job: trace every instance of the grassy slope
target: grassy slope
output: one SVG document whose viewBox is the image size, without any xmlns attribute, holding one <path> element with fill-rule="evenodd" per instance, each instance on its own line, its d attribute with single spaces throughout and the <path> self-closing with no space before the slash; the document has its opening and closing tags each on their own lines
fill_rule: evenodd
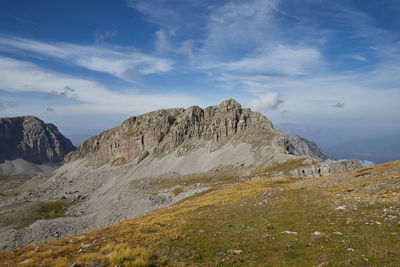
<svg viewBox="0 0 400 267">
<path fill-rule="evenodd" d="M 50 242 L 27 246 L 21 249 L 0 254 L 0 265 L 11 265 L 24 262 L 29 266 L 67 266 L 74 262 L 84 265 L 90 262 L 96 262 L 107 265 L 146 266 L 153 264 L 176 266 L 198 265 L 203 266 L 318 266 L 330 265 L 335 266 L 351 265 L 360 266 L 398 266 L 400 256 L 400 161 L 326 177 L 301 180 L 282 177 L 255 180 L 221 188 L 181 202 L 171 207 L 163 209 L 103 229 Z"/>
</svg>

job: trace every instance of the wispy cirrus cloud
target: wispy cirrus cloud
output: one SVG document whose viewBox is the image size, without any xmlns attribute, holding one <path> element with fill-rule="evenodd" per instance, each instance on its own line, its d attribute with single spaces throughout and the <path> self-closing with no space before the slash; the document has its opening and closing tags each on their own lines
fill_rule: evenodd
<svg viewBox="0 0 400 267">
<path fill-rule="evenodd" d="M 205 19 L 204 15 L 217 6 L 228 1 L 224 0 L 219 1 L 207 0 L 198 1 L 196 0 L 176 0 L 172 1 L 158 0 L 126 0 L 129 7 L 133 8 L 146 15 L 148 21 L 150 22 L 166 28 L 171 31 L 189 30 L 195 29 L 197 32 L 203 24 Z"/>
<path fill-rule="evenodd" d="M 95 81 L 74 77 L 42 68 L 32 63 L 1 56 L 0 57 L 0 90 L 4 90 L 12 93 L 25 92 L 36 92 L 43 93 L 47 96 L 65 97 L 73 101 L 67 105 L 58 106 L 57 109 L 58 114 L 120 114 L 129 115 L 138 114 L 161 108 L 166 108 L 176 106 L 186 106 L 197 103 L 194 98 L 185 95 L 168 93 L 164 94 L 157 93 L 151 94 L 144 94 L 133 88 L 123 91 L 109 90 L 103 85 Z"/>
<path fill-rule="evenodd" d="M 135 75 L 145 75 L 158 73 L 162 73 L 170 71 L 174 68 L 174 63 L 172 60 L 144 54 L 133 49 L 121 48 L 117 48 L 113 49 L 108 47 L 78 45 L 67 43 L 43 42 L 22 38 L 4 36 L 0 36 L 0 51 L 12 52 L 17 54 L 24 51 L 30 52 L 37 56 L 46 58 L 55 59 L 94 71 L 106 73 L 125 80 L 130 80 Z"/>
<path fill-rule="evenodd" d="M 214 66 L 224 71 L 231 71 L 237 73 L 246 73 L 259 74 L 266 73 L 273 74 L 296 75 L 302 75 L 307 74 L 310 69 L 320 63 L 321 63 L 321 53 L 316 49 L 308 47 L 296 47 L 283 45 L 279 45 L 275 47 L 267 47 L 256 51 L 253 56 L 243 58 L 237 61 L 220 63 Z"/>
<path fill-rule="evenodd" d="M 169 52 L 173 49 L 172 46 L 172 45 L 169 40 L 169 35 L 167 31 L 163 28 L 162 28 L 157 31 L 156 31 L 155 35 L 156 39 L 155 44 L 156 51 L 159 53 Z"/>
<path fill-rule="evenodd" d="M 205 28 L 204 45 L 199 53 L 206 59 L 212 58 L 220 60 L 237 56 L 242 57 L 244 48 L 247 51 L 256 49 L 265 45 L 267 40 L 269 44 L 274 43 L 280 38 L 280 33 L 277 29 L 278 25 L 275 20 L 276 12 L 279 0 L 253 0 L 245 2 L 235 1 L 229 1 L 220 6 L 213 8 L 206 18 Z M 243 51 L 240 53 L 236 53 L 232 55 L 232 51 Z"/>
<path fill-rule="evenodd" d="M 364 61 L 368 61 L 368 59 L 366 57 L 359 55 L 352 55 L 349 57 L 355 60 L 362 61 L 366 62 Z"/>
</svg>

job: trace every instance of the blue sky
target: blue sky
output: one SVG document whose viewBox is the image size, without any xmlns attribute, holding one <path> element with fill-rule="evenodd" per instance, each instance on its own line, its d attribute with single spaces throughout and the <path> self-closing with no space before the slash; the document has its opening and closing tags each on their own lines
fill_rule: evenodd
<svg viewBox="0 0 400 267">
<path fill-rule="evenodd" d="M 101 130 L 117 125 L 128 117 L 161 108 L 215 105 L 228 98 L 234 98 L 244 106 L 263 113 L 276 125 L 294 133 L 300 132 L 328 147 L 336 142 L 358 137 L 397 136 L 400 131 L 400 2 L 396 0 L 377 1 L 267 0 L 241 1 L 176 0 L 100 0 L 94 1 L 0 0 L 0 117 L 31 114 L 54 123 L 77 143 Z"/>
</svg>

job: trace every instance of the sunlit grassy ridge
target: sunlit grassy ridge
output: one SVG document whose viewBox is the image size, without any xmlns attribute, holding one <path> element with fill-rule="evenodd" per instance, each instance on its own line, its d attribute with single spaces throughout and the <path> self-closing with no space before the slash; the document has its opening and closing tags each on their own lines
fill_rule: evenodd
<svg viewBox="0 0 400 267">
<path fill-rule="evenodd" d="M 190 198 L 171 207 L 163 209 L 102 229 L 50 242 L 27 246 L 21 249 L 0 254 L 0 265 L 12 265 L 23 263 L 28 266 L 68 266 L 73 263 L 83 266 L 93 262 L 111 266 L 150 266 L 156 264 L 160 266 L 233 266 L 344 266 L 348 265 L 363 266 L 398 266 L 400 258 L 400 162 L 393 162 L 367 169 L 363 169 L 324 177 L 299 180 L 288 177 L 265 178 L 228 186 Z"/>
</svg>

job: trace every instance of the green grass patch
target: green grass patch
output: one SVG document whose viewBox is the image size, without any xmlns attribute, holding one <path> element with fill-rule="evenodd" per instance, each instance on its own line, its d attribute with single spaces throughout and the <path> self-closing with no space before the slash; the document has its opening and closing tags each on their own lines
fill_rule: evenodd
<svg viewBox="0 0 400 267">
<path fill-rule="evenodd" d="M 19 229 L 30 225 L 38 220 L 45 219 L 52 219 L 65 216 L 65 212 L 72 203 L 70 200 L 60 200 L 56 201 L 36 202 L 26 202 L 0 208 L 0 228 L 5 229 Z"/>
<path fill-rule="evenodd" d="M 15 189 L 17 188 L 32 178 L 35 175 L 27 174 L 20 174 L 18 175 L 0 175 L 0 194 L 8 196 L 12 195 L 16 195 Z"/>
<path fill-rule="evenodd" d="M 292 170 L 300 168 L 305 166 L 304 162 L 303 164 L 303 159 L 297 159 L 295 160 L 287 161 L 283 163 L 277 164 L 274 165 L 261 171 L 257 171 L 252 175 L 261 175 L 266 174 L 284 172 L 282 173 L 287 173 Z"/>
<path fill-rule="evenodd" d="M 71 205 L 71 201 L 67 200 L 60 200 L 56 201 L 40 202 L 40 216 L 45 218 L 47 219 L 51 218 L 55 218 L 64 216 L 66 209 Z"/>
</svg>

